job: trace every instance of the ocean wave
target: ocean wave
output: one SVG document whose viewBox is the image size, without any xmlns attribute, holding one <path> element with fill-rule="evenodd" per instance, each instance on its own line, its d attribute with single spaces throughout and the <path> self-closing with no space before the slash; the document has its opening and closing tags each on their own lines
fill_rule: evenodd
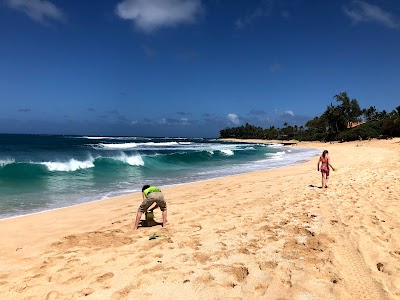
<svg viewBox="0 0 400 300">
<path fill-rule="evenodd" d="M 81 160 L 74 158 L 72 158 L 67 161 L 58 160 L 52 161 L 40 161 L 16 162 L 14 159 L 0 160 L 0 168 L 10 164 L 13 173 L 16 174 L 26 172 L 41 172 L 37 169 L 24 169 L 36 166 L 43 166 L 45 170 L 52 172 L 73 172 L 79 170 L 94 168 L 101 168 L 107 165 L 115 166 L 115 163 L 118 162 L 132 166 L 144 166 L 144 161 L 142 157 L 138 154 L 134 155 L 127 155 L 122 152 L 119 155 L 107 157 L 99 156 L 95 158 L 91 156 L 85 160 Z"/>
<path fill-rule="evenodd" d="M 120 153 L 122 154 L 116 157 L 111 157 L 111 159 L 118 160 L 133 166 L 143 166 L 144 164 L 144 162 L 141 156 L 139 155 L 135 155 L 129 156 L 124 153 Z"/>
<path fill-rule="evenodd" d="M 15 159 L 8 158 L 0 160 L 0 167 L 3 167 L 7 165 L 12 164 L 15 162 Z"/>
<path fill-rule="evenodd" d="M 116 140 L 126 141 L 133 140 L 151 140 L 151 138 L 137 137 L 104 137 L 101 139 Z M 90 138 L 94 139 L 91 137 L 86 137 L 90 139 Z M 94 137 L 97 138 L 102 138 L 100 137 Z"/>
<path fill-rule="evenodd" d="M 105 139 L 111 139 L 111 137 L 94 137 L 86 136 L 88 137 L 84 137 L 84 138 L 96 140 Z"/>
<path fill-rule="evenodd" d="M 280 152 L 270 153 L 266 153 L 265 156 L 270 157 L 273 159 L 282 159 L 285 154 L 286 154 L 285 151 L 278 151 Z"/>
<path fill-rule="evenodd" d="M 192 142 L 178 142 L 178 144 L 183 145 L 190 145 L 194 143 Z"/>
<path fill-rule="evenodd" d="M 180 142 L 172 141 L 167 142 L 137 142 L 115 143 L 109 143 L 87 144 L 87 146 L 96 150 L 105 151 L 125 150 L 148 151 L 207 151 L 211 153 L 210 151 L 218 151 L 225 152 L 225 155 L 233 155 L 232 151 L 241 150 L 252 151 L 257 150 L 252 146 L 241 144 L 226 144 L 204 143 L 197 143 L 186 141 L 178 141 Z"/>
<path fill-rule="evenodd" d="M 46 166 L 49 171 L 68 171 L 66 172 L 75 171 L 81 169 L 85 169 L 92 168 L 95 166 L 93 162 L 94 162 L 94 158 L 91 158 L 85 161 L 80 161 L 73 159 L 71 159 L 67 162 L 44 162 L 36 163 L 34 164 L 38 164 Z"/>
<path fill-rule="evenodd" d="M 229 156 L 234 155 L 234 152 L 232 150 L 228 149 L 223 149 L 219 150 L 219 151 L 224 154 Z"/>
<path fill-rule="evenodd" d="M 271 153 L 267 153 L 264 155 L 271 156 L 280 156 L 286 153 L 285 151 L 278 151 L 280 152 Z"/>
<path fill-rule="evenodd" d="M 95 145 L 91 145 L 92 147 L 96 149 L 115 150 L 119 150 L 136 148 L 139 145 L 136 143 L 127 143 L 111 144 L 107 144 L 102 143 Z"/>
<path fill-rule="evenodd" d="M 69 138 L 81 139 L 100 140 L 151 140 L 151 138 L 139 137 L 122 137 L 104 136 L 70 136 Z"/>
<path fill-rule="evenodd" d="M 172 149 L 168 147 L 175 146 L 185 145 L 189 145 L 192 143 L 174 142 L 152 142 L 140 143 L 131 142 L 127 143 L 115 143 L 111 144 L 101 143 L 94 145 L 88 145 L 91 147 L 98 150 L 127 150 L 135 148 L 148 149 L 158 149 L 160 150 L 167 149 L 165 150 Z"/>
<path fill-rule="evenodd" d="M 183 144 L 182 142 L 178 143 L 179 142 L 148 142 L 146 143 L 138 143 L 138 145 L 143 146 L 169 146 L 178 145 L 182 143 Z"/>
</svg>

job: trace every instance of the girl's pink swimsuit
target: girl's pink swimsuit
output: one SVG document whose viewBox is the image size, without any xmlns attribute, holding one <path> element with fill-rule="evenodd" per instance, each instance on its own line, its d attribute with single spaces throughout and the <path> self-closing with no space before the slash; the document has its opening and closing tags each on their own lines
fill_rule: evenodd
<svg viewBox="0 0 400 300">
<path fill-rule="evenodd" d="M 326 173 L 328 177 L 329 175 L 329 171 L 328 160 L 329 160 L 326 156 L 324 159 L 321 155 L 320 160 L 321 164 L 322 162 L 321 167 L 321 171 L 322 173 Z"/>
</svg>

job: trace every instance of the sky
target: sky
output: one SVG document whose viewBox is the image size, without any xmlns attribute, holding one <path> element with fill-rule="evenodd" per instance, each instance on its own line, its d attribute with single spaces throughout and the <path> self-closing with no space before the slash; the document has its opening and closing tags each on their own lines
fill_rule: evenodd
<svg viewBox="0 0 400 300">
<path fill-rule="evenodd" d="M 119 136 L 218 137 L 220 129 L 236 127 L 247 123 L 265 128 L 272 126 L 283 127 L 284 123 L 301 126 L 311 119 L 322 114 L 330 103 L 336 104 L 335 95 L 344 92 L 357 100 L 363 109 L 373 105 L 380 111 L 390 111 L 400 104 L 400 0 L 340 0 L 336 1 L 314 0 L 110 0 L 83 1 L 79 0 L 0 0 L 0 133 L 63 134 Z"/>
</svg>

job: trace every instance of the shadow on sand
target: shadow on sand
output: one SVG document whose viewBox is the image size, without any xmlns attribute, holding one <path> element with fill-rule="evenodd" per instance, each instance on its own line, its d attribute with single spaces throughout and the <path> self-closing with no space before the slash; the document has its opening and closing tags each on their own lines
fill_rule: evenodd
<svg viewBox="0 0 400 300">
<path fill-rule="evenodd" d="M 310 184 L 309 187 L 316 188 L 317 188 L 321 189 L 322 187 L 323 186 L 318 186 Z"/>
</svg>

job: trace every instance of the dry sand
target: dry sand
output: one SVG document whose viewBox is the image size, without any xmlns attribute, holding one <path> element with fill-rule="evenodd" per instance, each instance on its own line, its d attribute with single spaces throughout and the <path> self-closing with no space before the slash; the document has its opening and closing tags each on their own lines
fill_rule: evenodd
<svg viewBox="0 0 400 300">
<path fill-rule="evenodd" d="M 0 299 L 274 299 L 400 299 L 400 139 L 343 143 L 298 143 L 296 147 L 303 146 L 329 150 L 332 164 L 338 171 L 332 172 L 328 189 L 321 189 L 321 176 L 317 169 L 318 157 L 299 165 L 272 170 L 260 171 L 162 189 L 169 204 L 169 226 L 140 227 L 138 231 L 132 231 L 135 212 L 141 201 L 141 194 L 134 194 L 39 214 L 0 221 Z M 166 235 L 153 240 L 148 237 L 154 233 Z M 155 210 L 155 219 L 161 221 L 161 211 Z"/>
</svg>

